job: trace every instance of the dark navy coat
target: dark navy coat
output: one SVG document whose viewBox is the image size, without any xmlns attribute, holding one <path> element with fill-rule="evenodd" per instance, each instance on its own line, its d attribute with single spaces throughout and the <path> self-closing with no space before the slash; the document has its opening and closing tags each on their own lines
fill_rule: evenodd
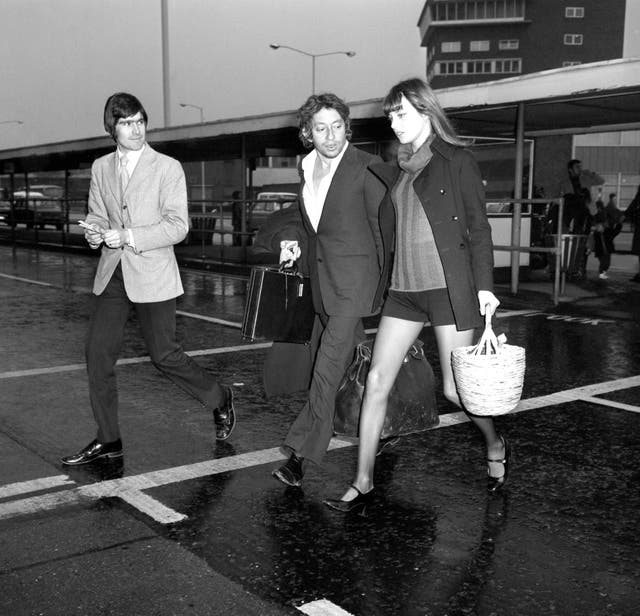
<svg viewBox="0 0 640 616">
<path fill-rule="evenodd" d="M 458 331 L 469 329 L 480 325 L 477 290 L 493 291 L 493 248 L 490 225 L 487 219 L 484 190 L 478 165 L 470 152 L 436 137 L 430 146 L 434 156 L 414 181 L 413 186 L 423 207 L 433 231 L 435 242 L 441 259 Z M 380 224 L 384 250 L 383 281 L 388 281 L 392 264 L 392 254 L 395 248 L 395 213 L 390 192 L 402 170 L 394 163 L 371 164 L 370 169 L 386 184 L 387 192 L 380 206 Z M 376 302 L 382 297 L 385 289 L 382 283 L 377 290 Z"/>
</svg>

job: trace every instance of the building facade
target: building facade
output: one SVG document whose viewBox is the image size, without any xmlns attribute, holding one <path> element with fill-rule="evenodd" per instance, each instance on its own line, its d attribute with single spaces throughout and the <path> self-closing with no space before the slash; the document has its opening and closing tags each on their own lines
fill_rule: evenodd
<svg viewBox="0 0 640 616">
<path fill-rule="evenodd" d="M 418 25 L 423 45 L 427 51 L 427 78 L 434 88 L 452 87 L 578 64 L 608 60 L 623 57 L 625 29 L 625 16 L 627 0 L 426 0 Z"/>
</svg>

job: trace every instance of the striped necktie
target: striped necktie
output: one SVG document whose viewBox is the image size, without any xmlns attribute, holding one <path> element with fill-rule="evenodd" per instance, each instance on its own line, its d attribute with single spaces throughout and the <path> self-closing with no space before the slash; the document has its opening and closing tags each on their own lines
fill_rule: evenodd
<svg viewBox="0 0 640 616">
<path fill-rule="evenodd" d="M 126 154 L 119 157 L 119 176 L 121 189 L 121 193 L 123 196 L 127 186 L 130 178 L 127 166 L 128 162 L 128 158 Z"/>
</svg>

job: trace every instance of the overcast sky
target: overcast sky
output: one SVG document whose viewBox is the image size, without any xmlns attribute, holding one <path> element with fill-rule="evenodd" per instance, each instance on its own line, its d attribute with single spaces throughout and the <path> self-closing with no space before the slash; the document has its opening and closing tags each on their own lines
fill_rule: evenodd
<svg viewBox="0 0 640 616">
<path fill-rule="evenodd" d="M 314 54 L 353 50 L 357 56 L 332 55 L 316 58 L 316 91 L 333 91 L 350 102 L 380 97 L 399 79 L 425 73 L 425 49 L 421 47 L 417 23 L 425 0 L 169 0 L 169 47 L 172 126 L 199 122 L 199 110 L 179 107 L 180 102 L 202 106 L 206 121 L 296 109 L 311 92 L 312 58 L 284 49 L 270 50 L 270 42 L 291 46 Z M 0 0 L 0 121 L 22 120 L 24 125 L 0 124 L 0 149 L 4 149 L 104 135 L 100 119 L 105 100 L 112 92 L 124 90 L 136 94 L 148 110 L 151 128 L 161 127 L 164 123 L 162 69 L 161 0 Z"/>
</svg>

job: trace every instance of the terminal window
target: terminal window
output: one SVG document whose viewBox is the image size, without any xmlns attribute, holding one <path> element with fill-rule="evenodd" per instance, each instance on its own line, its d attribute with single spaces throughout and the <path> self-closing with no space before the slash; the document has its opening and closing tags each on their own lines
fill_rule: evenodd
<svg viewBox="0 0 640 616">
<path fill-rule="evenodd" d="M 584 18 L 584 7 L 565 7 L 565 18 Z"/>
<path fill-rule="evenodd" d="M 567 45 L 578 45 L 578 46 L 583 44 L 583 34 L 564 34 L 564 44 Z"/>
<path fill-rule="evenodd" d="M 471 52 L 484 52 L 490 50 L 490 41 L 486 40 L 480 40 L 476 41 L 471 41 L 469 46 Z"/>
<path fill-rule="evenodd" d="M 499 50 L 515 50 L 519 49 L 519 39 L 509 39 L 507 40 L 499 40 Z"/>
<path fill-rule="evenodd" d="M 448 42 L 442 42 L 441 49 L 442 53 L 452 53 L 461 51 L 461 43 L 458 41 L 452 41 Z"/>
</svg>

